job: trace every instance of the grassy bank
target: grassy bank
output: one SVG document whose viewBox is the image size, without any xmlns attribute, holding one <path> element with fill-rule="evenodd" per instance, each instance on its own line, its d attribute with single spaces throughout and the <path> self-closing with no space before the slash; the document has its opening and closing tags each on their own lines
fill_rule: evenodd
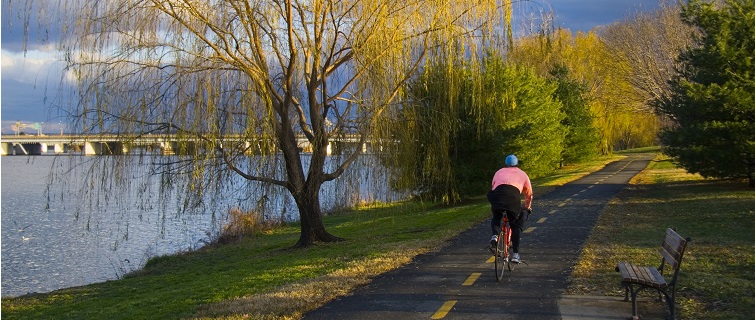
<svg viewBox="0 0 755 320">
<path fill-rule="evenodd" d="M 207 247 L 197 251 L 151 259 L 143 270 L 127 275 L 123 279 L 47 293 L 2 300 L 2 319 L 168 319 L 191 318 L 296 318 L 303 313 L 368 282 L 374 276 L 407 263 L 416 255 L 439 249 L 448 239 L 489 217 L 487 203 L 481 198 L 464 205 L 452 207 L 440 207 L 433 204 L 407 202 L 328 215 L 325 219 L 327 229 L 348 241 L 318 245 L 304 250 L 290 249 L 299 237 L 299 226 L 286 226 L 245 239 L 239 243 Z M 534 181 L 536 195 L 542 195 L 555 187 L 576 179 L 603 166 L 612 159 L 604 158 L 590 163 L 564 168 L 553 175 Z"/>
<path fill-rule="evenodd" d="M 675 228 L 683 237 L 690 237 L 694 240 L 689 246 L 682 263 L 677 294 L 678 319 L 752 319 L 755 308 L 755 240 L 755 191 L 743 182 L 731 182 L 706 180 L 697 175 L 688 174 L 677 168 L 667 159 L 658 157 L 647 169 L 632 181 L 633 185 L 620 193 L 605 210 L 584 249 L 579 263 L 573 273 L 569 294 L 580 294 L 624 296 L 614 267 L 618 261 L 628 261 L 656 266 L 661 262 L 657 250 L 667 227 Z"/>
</svg>

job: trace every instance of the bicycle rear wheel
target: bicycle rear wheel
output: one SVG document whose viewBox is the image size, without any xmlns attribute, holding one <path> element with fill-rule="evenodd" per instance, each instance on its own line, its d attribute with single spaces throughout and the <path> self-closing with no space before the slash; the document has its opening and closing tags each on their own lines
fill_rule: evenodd
<svg viewBox="0 0 755 320">
<path fill-rule="evenodd" d="M 507 262 L 506 266 L 507 264 L 508 269 L 510 272 L 514 270 L 517 264 L 518 263 L 515 263 L 511 262 L 509 257 L 506 257 Z"/>
<path fill-rule="evenodd" d="M 495 250 L 495 266 L 496 280 L 500 282 L 503 277 L 503 272 L 508 264 L 511 269 L 508 259 L 508 248 L 506 238 L 505 239 L 506 234 L 501 230 L 498 235 L 498 241 Z"/>
<path fill-rule="evenodd" d="M 510 272 L 514 270 L 517 264 L 518 263 L 515 263 L 511 262 L 511 252 L 509 252 L 511 243 L 512 229 L 510 226 L 507 226 L 504 233 L 508 236 L 505 238 L 506 242 L 506 246 L 507 250 L 506 251 L 507 255 L 505 257 L 507 267 Z"/>
</svg>

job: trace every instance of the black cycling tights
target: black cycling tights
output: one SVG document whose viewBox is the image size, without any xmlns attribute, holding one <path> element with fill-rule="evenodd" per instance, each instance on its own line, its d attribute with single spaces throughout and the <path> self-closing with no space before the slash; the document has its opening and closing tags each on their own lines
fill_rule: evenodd
<svg viewBox="0 0 755 320">
<path fill-rule="evenodd" d="M 521 232 L 523 230 L 525 221 L 524 214 L 515 214 L 509 211 L 506 211 L 510 224 L 512 232 L 511 243 L 511 248 L 513 253 L 519 253 L 519 248 Z M 496 235 L 500 232 L 503 215 L 503 211 L 499 211 L 492 212 L 491 226 L 493 234 Z"/>
</svg>

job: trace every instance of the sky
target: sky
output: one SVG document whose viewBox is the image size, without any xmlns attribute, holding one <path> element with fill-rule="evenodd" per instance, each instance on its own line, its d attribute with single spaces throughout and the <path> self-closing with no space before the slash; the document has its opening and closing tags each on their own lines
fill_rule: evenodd
<svg viewBox="0 0 755 320">
<path fill-rule="evenodd" d="M 2 0 L 2 10 L 0 14 L 0 49 L 1 53 L 0 64 L 0 115 L 2 134 L 13 134 L 11 126 L 18 121 L 27 124 L 31 129 L 37 122 L 44 133 L 59 132 L 66 120 L 60 117 L 59 109 L 54 103 L 59 100 L 59 86 L 64 65 L 61 55 L 54 50 L 54 35 L 36 32 L 35 21 L 29 25 L 30 33 L 27 43 L 27 53 L 23 53 L 23 28 L 17 15 L 8 10 L 9 5 L 19 6 L 24 1 L 12 0 Z M 520 5 L 514 9 L 514 17 L 524 15 L 528 12 L 536 14 L 540 12 L 553 13 L 556 25 L 574 32 L 580 31 L 585 32 L 597 27 L 621 20 L 633 12 L 644 11 L 651 11 L 659 7 L 659 0 L 520 0 Z M 26 129 L 27 134 L 36 130 Z"/>
</svg>

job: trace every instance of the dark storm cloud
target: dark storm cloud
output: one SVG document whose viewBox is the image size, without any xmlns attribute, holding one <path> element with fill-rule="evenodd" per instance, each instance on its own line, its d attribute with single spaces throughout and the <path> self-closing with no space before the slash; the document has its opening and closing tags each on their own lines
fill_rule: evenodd
<svg viewBox="0 0 755 320">
<path fill-rule="evenodd" d="M 606 25 L 616 21 L 619 21 L 637 12 L 651 11 L 659 8 L 659 0 L 551 0 L 542 2 L 549 3 L 554 12 L 557 26 L 571 30 L 573 32 L 579 31 L 586 32 L 597 26 Z"/>
<path fill-rule="evenodd" d="M 2 44 L 2 49 L 9 52 L 23 52 L 25 45 L 27 51 L 48 51 L 54 49 L 54 45 L 58 39 L 60 28 L 56 21 L 58 19 L 57 15 L 50 13 L 43 13 L 44 18 L 40 19 L 38 6 L 41 1 L 34 1 L 32 7 L 25 7 L 25 1 L 20 1 L 2 0 L 2 11 L 0 11 L 2 18 L 1 30 Z"/>
</svg>

